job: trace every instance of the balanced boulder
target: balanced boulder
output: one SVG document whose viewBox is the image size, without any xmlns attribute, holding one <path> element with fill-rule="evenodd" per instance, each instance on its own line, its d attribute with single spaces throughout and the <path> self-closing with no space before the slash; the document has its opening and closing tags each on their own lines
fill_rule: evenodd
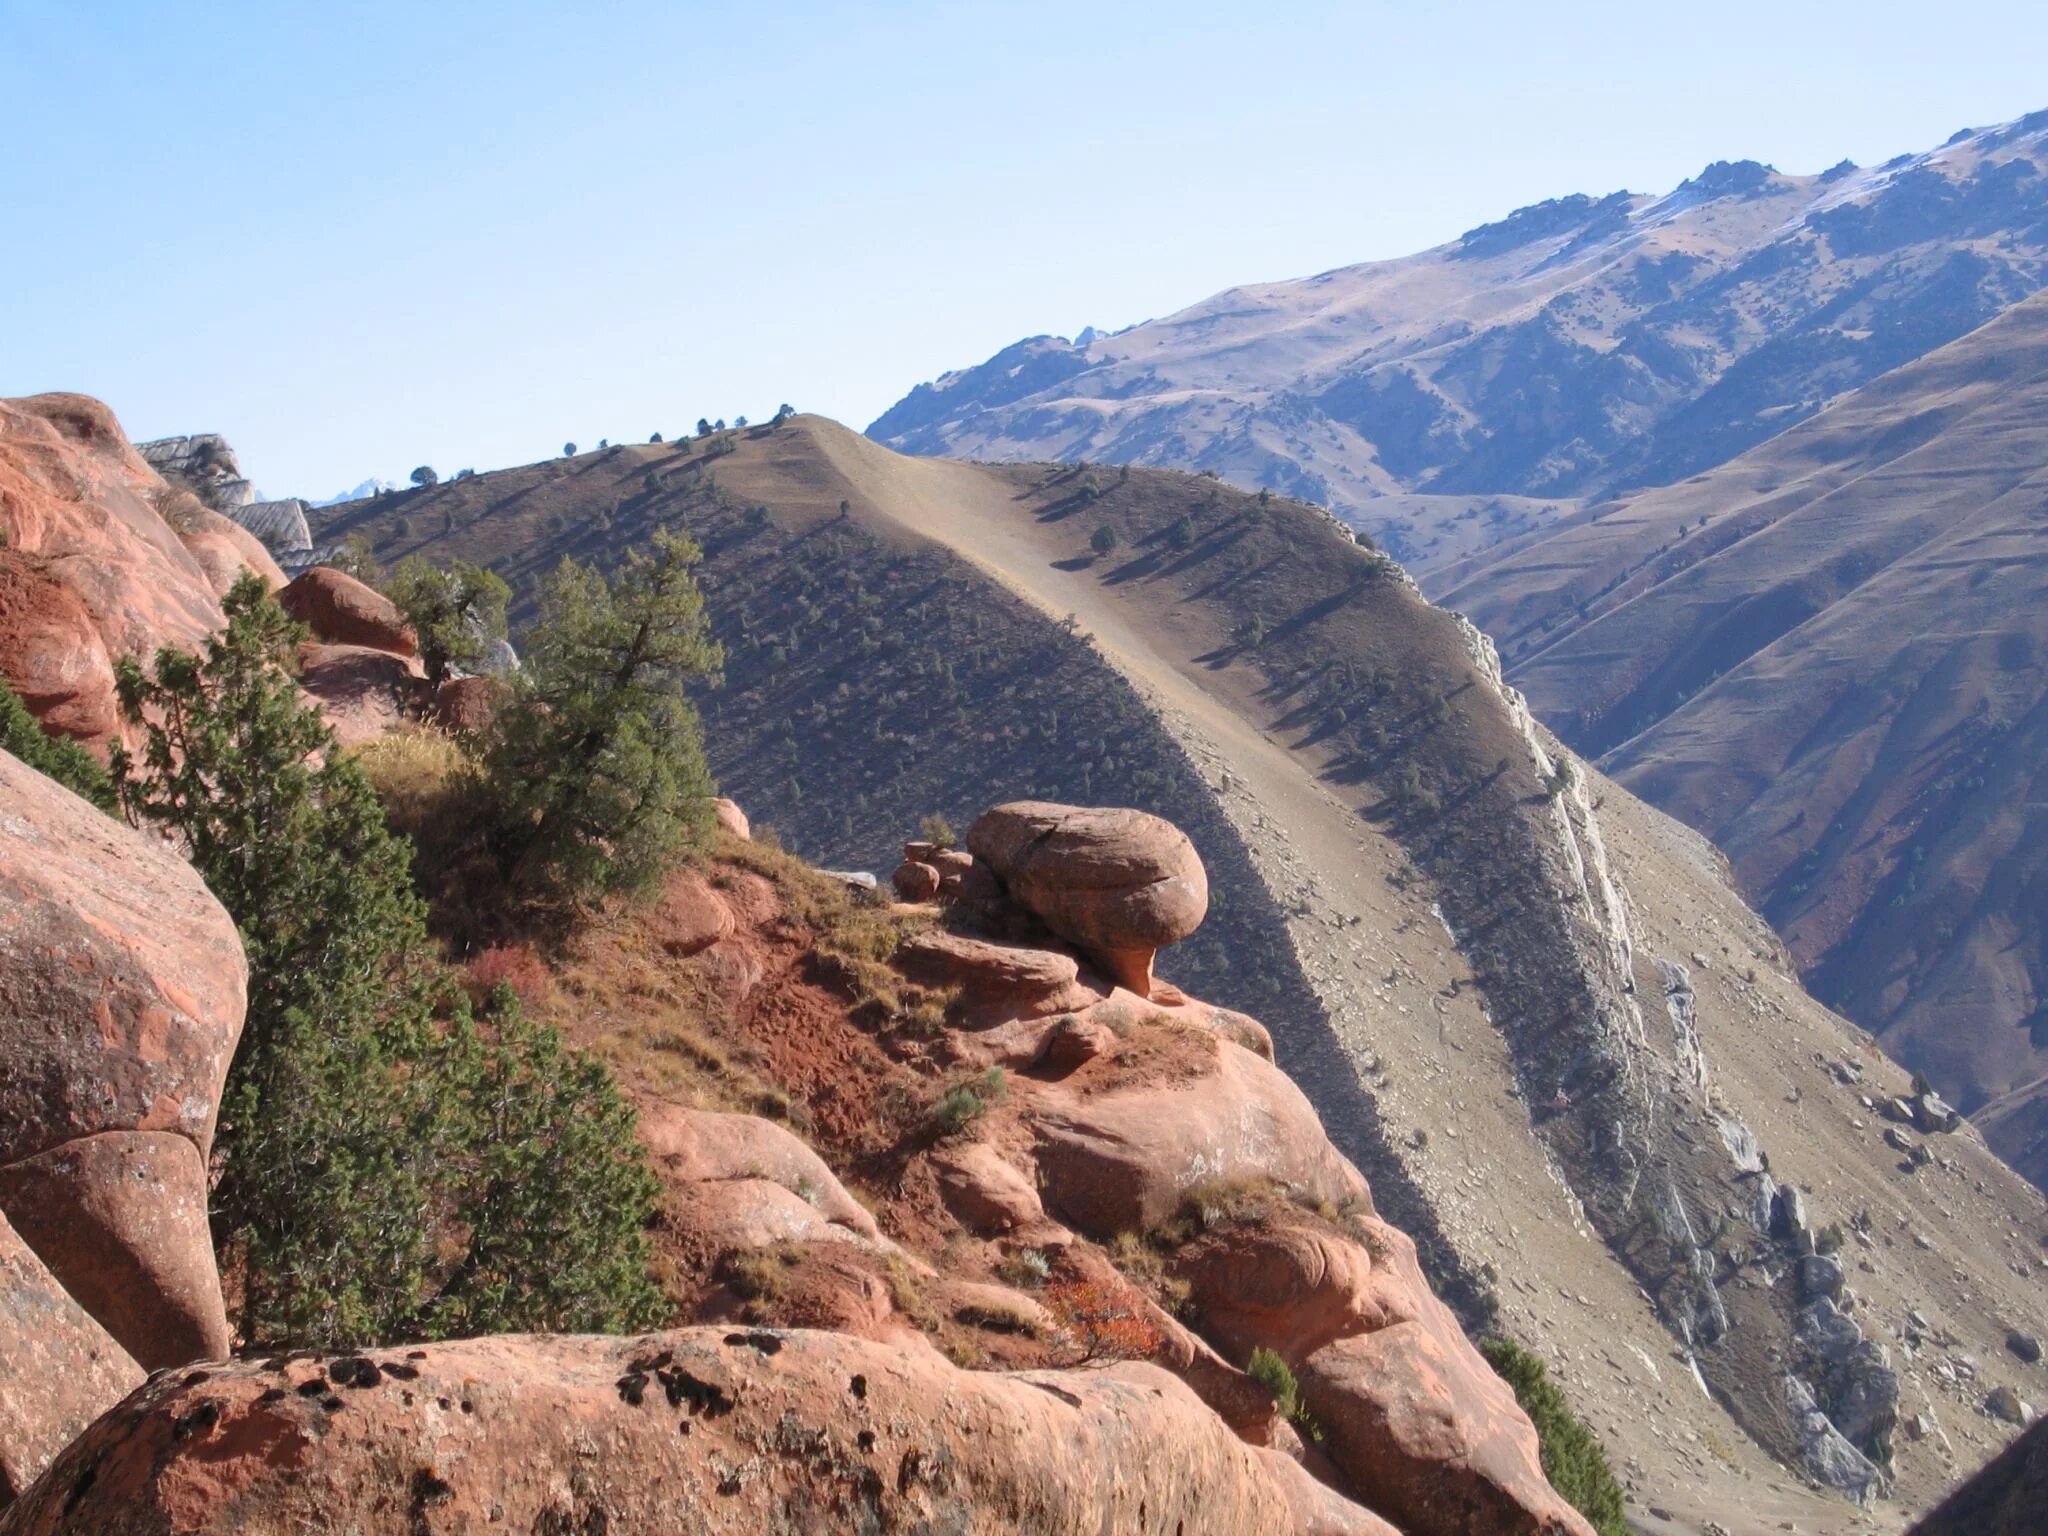
<svg viewBox="0 0 2048 1536">
<path fill-rule="evenodd" d="M 1084 808 L 1026 801 L 997 806 L 977 820 L 967 835 L 968 848 L 1013 898 L 1027 907 L 1051 932 L 1089 953 L 1117 982 L 1142 996 L 1150 996 L 1154 952 L 1193 934 L 1207 912 L 1207 878 L 1193 844 L 1170 822 L 1137 810 Z"/>
</svg>

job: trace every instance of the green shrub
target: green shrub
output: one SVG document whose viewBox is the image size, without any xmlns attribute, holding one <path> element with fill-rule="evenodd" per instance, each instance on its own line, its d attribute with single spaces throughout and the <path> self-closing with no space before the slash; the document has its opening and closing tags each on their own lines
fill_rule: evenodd
<svg viewBox="0 0 2048 1536">
<path fill-rule="evenodd" d="M 1628 1536 L 1622 1490 L 1613 1475 L 1604 1450 L 1594 1433 L 1573 1413 L 1561 1389 L 1550 1378 L 1541 1359 L 1506 1337 L 1481 1340 L 1479 1349 L 1498 1374 L 1513 1388 L 1517 1399 L 1534 1424 L 1540 1439 L 1542 1467 L 1553 1488 L 1604 1536 Z"/>
<path fill-rule="evenodd" d="M 428 681 L 439 685 L 456 666 L 471 671 L 484 659 L 493 643 L 505 637 L 510 588 L 493 571 L 459 560 L 444 569 L 415 554 L 400 562 L 385 591 L 415 632 Z"/>
<path fill-rule="evenodd" d="M 480 1025 L 456 981 L 434 957 L 410 878 L 411 845 L 391 835 L 369 780 L 301 696 L 282 663 L 304 633 L 271 602 L 259 578 L 244 575 L 224 600 L 227 628 L 208 640 L 204 657 L 164 649 L 148 673 L 131 660 L 119 668 L 119 697 L 143 739 L 139 760 L 117 749 L 113 777 L 128 816 L 169 829 L 239 927 L 250 970 L 244 1030 L 222 1098 L 218 1147 L 223 1163 L 211 1210 L 216 1244 L 241 1278 L 239 1328 L 251 1345 L 350 1348 L 377 1341 L 503 1331 L 634 1330 L 660 1319 L 660 1297 L 646 1270 L 656 1183 L 633 1136 L 633 1115 L 600 1064 L 563 1048 L 554 1032 L 526 1023 L 503 989 Z"/>
<path fill-rule="evenodd" d="M 116 800 L 112 780 L 85 748 L 71 739 L 47 735 L 4 679 L 0 677 L 0 748 L 110 815 L 116 812 Z"/>
<path fill-rule="evenodd" d="M 1247 1374 L 1270 1392 L 1281 1415 L 1290 1420 L 1296 1419 L 1302 1411 L 1297 1382 L 1292 1370 L 1280 1355 L 1264 1346 L 1254 1350 L 1247 1368 Z"/>
</svg>

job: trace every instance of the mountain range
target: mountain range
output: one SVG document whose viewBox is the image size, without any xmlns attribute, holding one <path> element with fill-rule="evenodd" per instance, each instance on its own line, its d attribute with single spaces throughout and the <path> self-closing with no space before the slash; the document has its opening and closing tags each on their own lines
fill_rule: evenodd
<svg viewBox="0 0 2048 1536">
<path fill-rule="evenodd" d="M 1168 317 L 1075 345 L 1042 336 L 914 390 L 869 428 L 876 438 L 913 453 L 1174 464 L 1322 502 L 1402 558 L 1431 595 L 1468 615 L 1499 642 L 1507 676 L 1563 739 L 1650 801 L 1715 839 L 1748 897 L 1782 930 L 1810 984 L 1980 1119 L 2004 1156 L 2048 1182 L 2048 827 L 2041 787 L 2048 392 L 2041 375 L 2048 275 L 2048 111 L 1886 163 L 1794 177 L 1754 163 L 1715 164 L 1664 196 L 1573 196 L 1523 209 L 1421 255 L 1229 291 Z"/>
</svg>

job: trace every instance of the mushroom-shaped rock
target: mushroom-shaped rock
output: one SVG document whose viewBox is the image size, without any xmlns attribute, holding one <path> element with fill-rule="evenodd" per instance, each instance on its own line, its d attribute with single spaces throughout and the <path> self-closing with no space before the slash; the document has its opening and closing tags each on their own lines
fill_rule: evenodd
<svg viewBox="0 0 2048 1536">
<path fill-rule="evenodd" d="M 407 657 L 417 655 L 417 638 L 390 600 L 350 574 L 329 566 L 316 566 L 302 573 L 279 592 L 278 601 L 288 614 L 309 626 L 317 639 L 336 645 L 363 646 Z"/>
<path fill-rule="evenodd" d="M 0 1511 L 20 1495 L 69 1442 L 144 1380 L 144 1372 L 69 1294 L 0 1214 Z"/>
<path fill-rule="evenodd" d="M 205 1236 L 206 1168 L 222 1084 L 244 1019 L 246 968 L 234 925 L 192 868 L 168 849 L 102 814 L 5 753 L 0 753 L 0 1203 L 28 1242 L 146 1367 L 179 1364 L 225 1344 L 226 1323 L 211 1246 Z"/>
<path fill-rule="evenodd" d="M 750 840 L 751 834 L 749 819 L 739 805 L 730 798 L 720 797 L 713 802 L 714 813 L 717 824 L 728 834 L 741 840 Z"/>
<path fill-rule="evenodd" d="M 627 1338 L 531 1335 L 439 1343 L 365 1358 L 404 1366 L 402 1379 L 359 1369 L 342 1385 L 310 1361 L 238 1360 L 204 1376 L 164 1374 L 85 1434 L 10 1513 L 9 1536 L 102 1536 L 108 1532 L 232 1530 L 255 1536 L 317 1531 L 402 1536 L 424 1529 L 633 1532 L 637 1535 L 861 1528 L 1080 1536 L 1181 1530 L 1206 1536 L 1390 1536 L 1385 1523 L 1313 1482 L 1281 1454 L 1244 1444 L 1179 1380 L 1152 1365 L 1126 1362 L 1088 1371 L 963 1371 L 934 1352 L 817 1331 L 738 1329 L 721 1325 Z"/>
<path fill-rule="evenodd" d="M 1208 891 L 1205 871 L 1191 842 L 1170 822 L 1137 810 L 1084 808 L 1029 801 L 999 805 L 978 819 L 968 833 L 968 849 L 995 875 L 1010 895 L 1030 909 L 1051 931 L 1093 955 L 1118 982 L 1142 996 L 1150 995 L 1152 954 L 1193 934 L 1207 912 Z"/>
<path fill-rule="evenodd" d="M 899 898 L 905 902 L 920 903 L 932 901 L 938 896 L 941 884 L 941 875 L 937 868 L 927 862 L 906 860 L 892 873 L 892 884 Z"/>
</svg>

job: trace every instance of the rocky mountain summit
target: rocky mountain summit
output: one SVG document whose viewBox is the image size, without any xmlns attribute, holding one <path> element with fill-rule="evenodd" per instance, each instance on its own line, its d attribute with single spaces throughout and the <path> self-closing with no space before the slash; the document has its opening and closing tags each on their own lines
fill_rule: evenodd
<svg viewBox="0 0 2048 1536">
<path fill-rule="evenodd" d="M 1237 485 L 1315 500 L 1356 522 L 1421 572 L 1557 521 L 1582 501 L 1638 486 L 1670 483 L 1719 463 L 1821 410 L 1829 401 L 1968 332 L 2048 282 L 2048 112 L 1866 170 L 1845 164 L 1818 175 L 1788 175 L 1754 162 L 1716 163 L 1664 195 L 1567 196 L 1520 210 L 1427 253 L 1229 290 L 1174 314 L 1082 343 L 1037 336 L 913 390 L 868 428 L 874 438 L 902 451 L 1001 462 L 1052 460 L 1145 464 L 1215 472 Z"/>
</svg>

